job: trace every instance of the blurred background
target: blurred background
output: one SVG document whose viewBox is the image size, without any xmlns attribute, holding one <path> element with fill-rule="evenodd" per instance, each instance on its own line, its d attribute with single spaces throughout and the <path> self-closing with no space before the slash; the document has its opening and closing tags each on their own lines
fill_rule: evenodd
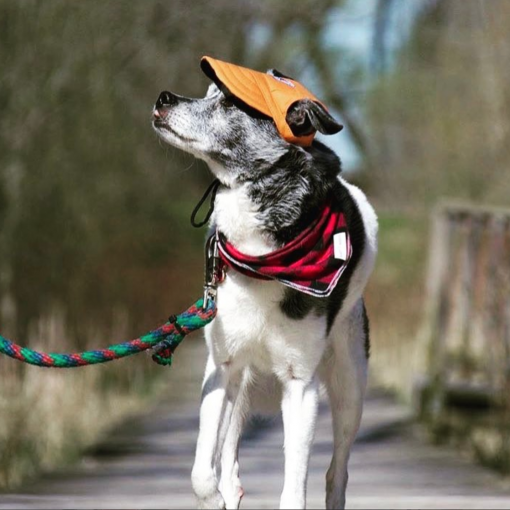
<svg viewBox="0 0 510 510">
<path fill-rule="evenodd" d="M 476 458 L 505 472 L 509 467 L 508 406 L 503 398 L 509 374 L 510 316 L 508 301 L 508 208 L 510 192 L 508 131 L 510 126 L 510 3 L 506 0 L 277 0 L 171 0 L 130 1 L 0 0 L 0 332 L 9 338 L 46 351 L 80 350 L 130 338 L 158 325 L 193 301 L 201 293 L 203 232 L 190 228 L 188 216 L 211 178 L 203 164 L 159 142 L 150 125 L 151 108 L 162 89 L 199 98 L 209 85 L 199 68 L 199 58 L 205 54 L 261 70 L 273 67 L 306 83 L 347 126 L 341 134 L 323 140 L 342 156 L 346 178 L 364 188 L 379 212 L 381 228 L 380 257 L 366 297 L 372 321 L 372 385 L 392 391 L 429 421 L 433 439 L 466 443 Z M 107 366 L 67 372 L 40 371 L 0 358 L 0 488 L 13 488 L 37 472 L 70 462 L 111 424 L 168 394 L 169 373 L 140 356 Z M 484 246 L 496 246 L 500 257 L 492 260 Z M 483 325 L 473 332 L 470 325 L 475 314 Z M 457 201 L 457 209 L 442 205 L 446 199 Z M 498 295 L 487 298 L 488 289 L 498 287 Z M 455 365 L 454 381 L 444 371 Z"/>
</svg>

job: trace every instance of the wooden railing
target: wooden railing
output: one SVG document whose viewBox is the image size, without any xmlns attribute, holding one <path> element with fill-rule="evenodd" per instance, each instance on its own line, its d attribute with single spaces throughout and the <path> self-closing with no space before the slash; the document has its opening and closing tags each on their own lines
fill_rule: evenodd
<svg viewBox="0 0 510 510">
<path fill-rule="evenodd" d="M 478 416 L 491 414 L 504 429 L 510 430 L 510 210 L 479 207 L 464 204 L 446 203 L 439 206 L 434 213 L 431 233 L 425 321 L 421 339 L 428 346 L 428 375 L 421 391 L 420 410 L 433 425 L 442 427 L 452 408 L 476 410 Z M 506 439 L 510 445 L 510 436 Z"/>
</svg>

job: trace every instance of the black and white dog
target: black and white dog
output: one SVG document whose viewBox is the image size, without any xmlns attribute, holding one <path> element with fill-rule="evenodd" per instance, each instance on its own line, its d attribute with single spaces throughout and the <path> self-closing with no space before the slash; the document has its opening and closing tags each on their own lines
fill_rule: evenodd
<svg viewBox="0 0 510 510">
<path fill-rule="evenodd" d="M 287 287 L 276 281 L 262 281 L 231 270 L 217 292 L 218 315 L 205 331 L 209 355 L 204 380 L 196 458 L 192 473 L 192 483 L 200 508 L 238 508 L 243 494 L 239 477 L 238 450 L 243 425 L 251 413 L 281 407 L 285 434 L 285 481 L 280 503 L 281 508 L 305 508 L 309 457 L 314 435 L 321 383 L 326 387 L 331 406 L 334 434 L 333 456 L 326 478 L 326 508 L 344 508 L 348 475 L 347 467 L 350 451 L 359 427 L 366 384 L 369 340 L 368 323 L 362 295 L 373 266 L 377 249 L 377 218 L 363 193 L 340 177 L 340 161 L 332 151 L 318 141 L 306 148 L 286 142 L 279 134 L 273 121 L 241 106 L 215 85 L 211 85 L 204 99 L 191 99 L 163 91 L 153 109 L 153 127 L 163 140 L 206 161 L 214 175 L 221 181 L 212 222 L 232 245 L 245 254 L 256 256 L 271 253 L 299 235 L 318 213 L 327 197 L 333 195 L 345 216 L 352 246 L 352 258 L 330 297 L 314 297 Z M 297 132 L 315 129 L 324 133 L 337 132 L 340 127 L 319 104 L 304 100 L 288 114 L 288 124 Z"/>
</svg>

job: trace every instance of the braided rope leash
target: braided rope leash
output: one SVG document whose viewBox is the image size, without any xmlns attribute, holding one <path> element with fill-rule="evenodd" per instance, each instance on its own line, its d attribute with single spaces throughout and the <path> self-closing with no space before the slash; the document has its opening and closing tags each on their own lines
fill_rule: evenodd
<svg viewBox="0 0 510 510">
<path fill-rule="evenodd" d="M 86 352 L 68 354 L 62 353 L 49 353 L 39 352 L 12 342 L 0 335 L 0 353 L 25 363 L 40 367 L 55 368 L 72 368 L 103 363 L 129 356 L 150 349 L 155 350 L 152 358 L 157 364 L 171 366 L 173 354 L 187 334 L 204 327 L 214 319 L 217 310 L 215 299 L 207 299 L 205 308 L 203 299 L 201 299 L 179 315 L 170 317 L 168 322 L 156 329 L 136 339 L 126 342 L 112 345 L 104 349 L 85 351 Z"/>
<path fill-rule="evenodd" d="M 161 365 L 170 366 L 176 349 L 188 334 L 204 327 L 214 319 L 217 313 L 216 294 L 218 285 L 223 282 L 225 275 L 219 255 L 216 236 L 214 235 L 207 240 L 205 252 L 205 274 L 204 297 L 191 306 L 178 316 L 171 316 L 168 322 L 156 329 L 136 339 L 126 342 L 112 345 L 104 349 L 86 351 L 79 353 L 43 353 L 17 344 L 0 335 L 0 353 L 22 362 L 40 367 L 53 368 L 72 368 L 103 363 L 129 356 L 153 348 L 152 360 Z M 209 187 L 192 214 L 191 224 L 198 228 L 206 224 L 213 212 L 216 194 L 220 185 L 219 181 L 215 180 Z M 212 193 L 211 202 L 205 220 L 201 222 L 196 222 L 196 215 L 207 198 Z"/>
</svg>

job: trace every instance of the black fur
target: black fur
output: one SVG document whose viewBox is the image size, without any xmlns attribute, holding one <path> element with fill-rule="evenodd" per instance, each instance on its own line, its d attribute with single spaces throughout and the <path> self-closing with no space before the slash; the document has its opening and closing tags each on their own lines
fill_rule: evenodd
<svg viewBox="0 0 510 510">
<path fill-rule="evenodd" d="M 329 297 L 323 298 L 310 296 L 288 288 L 280 305 L 281 310 L 289 317 L 295 319 L 302 319 L 312 312 L 320 316 L 327 315 L 327 331 L 329 332 L 340 309 L 347 295 L 351 279 L 364 251 L 365 243 L 365 230 L 361 215 L 356 203 L 344 186 L 337 180 L 333 188 L 334 196 L 342 205 L 348 228 L 353 250 L 353 255 L 339 282 Z"/>
<path fill-rule="evenodd" d="M 318 298 L 287 289 L 280 305 L 283 312 L 291 318 L 298 320 L 313 312 L 321 316 L 326 316 L 328 332 L 345 300 L 352 276 L 364 251 L 365 233 L 362 217 L 352 196 L 338 178 L 341 168 L 340 160 L 335 153 L 317 140 L 308 148 L 288 143 L 280 136 L 273 121 L 239 104 L 228 91 L 220 92 L 202 100 L 193 100 L 176 96 L 177 101 L 164 115 L 154 119 L 154 126 L 161 135 L 175 119 L 198 117 L 201 121 L 193 133 L 194 137 L 206 137 L 209 141 L 208 149 L 201 149 L 207 160 L 219 163 L 224 173 L 217 176 L 225 185 L 245 185 L 250 199 L 258 208 L 258 215 L 264 234 L 281 246 L 294 239 L 315 219 L 326 201 L 332 196 L 342 207 L 350 234 L 353 254 L 337 286 L 328 298 Z M 293 112 L 294 116 L 304 115 L 313 128 L 334 132 L 339 126 L 319 104 L 302 100 Z M 175 137 L 183 138 L 175 131 Z M 216 123 L 221 129 L 214 129 Z M 213 129 L 214 137 L 208 130 Z"/>
<path fill-rule="evenodd" d="M 301 148 L 291 145 L 286 153 L 271 166 L 265 162 L 254 162 L 254 167 L 261 166 L 256 172 L 250 171 L 243 179 L 249 183 L 249 194 L 254 203 L 259 206 L 259 216 L 267 233 L 271 235 L 277 243 L 283 245 L 294 238 L 315 219 L 324 203 L 338 183 L 337 177 L 341 170 L 339 158 L 329 149 L 319 142 L 314 142 L 313 146 L 305 151 Z"/>
<path fill-rule="evenodd" d="M 345 187 L 339 181 L 335 191 L 335 197 L 342 205 L 353 250 L 352 256 L 346 269 L 342 275 L 339 282 L 328 299 L 328 312 L 327 319 L 328 333 L 334 322 L 336 316 L 346 298 L 352 276 L 363 254 L 365 246 L 365 229 L 361 214 L 355 201 Z"/>
<path fill-rule="evenodd" d="M 370 324 L 365 304 L 363 301 L 363 324 L 365 343 L 365 350 L 366 358 L 369 359 L 370 355 L 371 344 L 370 343 Z"/>
<path fill-rule="evenodd" d="M 318 316 L 323 316 L 327 314 L 328 309 L 327 302 L 327 298 L 318 298 L 295 290 L 290 288 L 286 288 L 284 297 L 280 304 L 281 311 L 288 317 L 295 320 L 303 320 L 312 310 Z"/>
<path fill-rule="evenodd" d="M 323 106 L 319 103 L 310 99 L 303 99 L 294 103 L 290 106 L 286 116 L 286 120 L 292 131 L 295 136 L 305 136 L 318 131 L 324 134 L 335 134 L 342 130 L 343 126 L 335 120 Z"/>
<path fill-rule="evenodd" d="M 363 221 L 357 205 L 348 191 L 338 178 L 341 168 L 339 159 L 331 150 L 316 140 L 312 146 L 305 150 L 290 145 L 289 151 L 272 166 L 268 166 L 261 171 L 251 172 L 251 177 L 246 176 L 245 180 L 249 183 L 249 193 L 252 199 L 259 207 L 259 214 L 267 234 L 282 245 L 293 239 L 316 218 L 326 199 L 332 194 L 335 200 L 342 205 L 353 248 L 353 255 L 337 286 L 328 298 L 320 298 L 307 295 L 291 289 L 286 289 L 284 298 L 280 304 L 281 310 L 289 317 L 297 320 L 302 319 L 312 312 L 320 316 L 326 315 L 328 334 L 347 295 L 351 278 L 364 251 L 365 239 L 365 231 Z"/>
</svg>

